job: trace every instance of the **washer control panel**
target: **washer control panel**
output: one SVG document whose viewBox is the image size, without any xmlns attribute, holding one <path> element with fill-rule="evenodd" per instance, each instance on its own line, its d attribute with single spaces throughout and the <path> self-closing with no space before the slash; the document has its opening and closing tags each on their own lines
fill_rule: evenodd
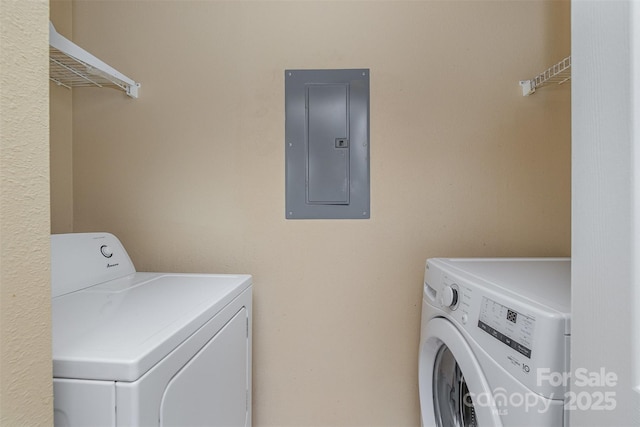
<svg viewBox="0 0 640 427">
<path fill-rule="evenodd" d="M 520 313 L 484 296 L 481 303 L 478 327 L 493 337 L 530 359 L 532 350 L 532 340 L 535 323 L 535 319 L 533 317 Z"/>
</svg>

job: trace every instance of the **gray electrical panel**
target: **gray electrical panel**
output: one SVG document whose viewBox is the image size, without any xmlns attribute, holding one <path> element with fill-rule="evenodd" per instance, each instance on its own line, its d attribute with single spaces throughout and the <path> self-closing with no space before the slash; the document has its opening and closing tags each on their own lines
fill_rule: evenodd
<svg viewBox="0 0 640 427">
<path fill-rule="evenodd" d="M 285 70 L 285 103 L 286 219 L 365 219 L 370 217 L 369 132 L 369 69 L 345 69 L 341 70 Z"/>
</svg>

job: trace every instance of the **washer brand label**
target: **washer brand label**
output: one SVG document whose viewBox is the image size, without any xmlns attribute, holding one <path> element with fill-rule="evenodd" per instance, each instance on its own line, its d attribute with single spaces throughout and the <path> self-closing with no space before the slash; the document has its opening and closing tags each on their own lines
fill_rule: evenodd
<svg viewBox="0 0 640 427">
<path fill-rule="evenodd" d="M 519 367 L 521 366 L 521 362 L 514 357 L 512 356 L 507 356 L 507 357 L 512 364 Z"/>
<path fill-rule="evenodd" d="M 108 263 L 107 266 L 107 268 L 115 267 L 119 265 L 119 263 L 111 264 Z"/>
</svg>

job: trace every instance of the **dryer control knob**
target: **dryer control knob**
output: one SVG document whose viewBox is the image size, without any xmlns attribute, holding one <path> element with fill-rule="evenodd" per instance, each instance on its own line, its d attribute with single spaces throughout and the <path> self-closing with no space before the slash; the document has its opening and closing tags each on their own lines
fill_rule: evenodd
<svg viewBox="0 0 640 427">
<path fill-rule="evenodd" d="M 103 256 L 107 258 L 111 258 L 113 255 L 113 251 L 110 247 L 106 245 L 102 245 L 100 248 L 100 250 Z"/>
<path fill-rule="evenodd" d="M 450 286 L 446 285 L 442 290 L 440 294 L 440 302 L 442 306 L 447 307 L 451 307 L 456 305 L 458 301 L 458 291 Z"/>
</svg>

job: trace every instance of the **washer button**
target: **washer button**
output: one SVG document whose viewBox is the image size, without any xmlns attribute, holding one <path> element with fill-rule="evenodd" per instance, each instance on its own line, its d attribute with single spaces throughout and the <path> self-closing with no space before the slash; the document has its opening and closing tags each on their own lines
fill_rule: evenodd
<svg viewBox="0 0 640 427">
<path fill-rule="evenodd" d="M 467 323 L 468 319 L 468 317 L 466 313 L 464 313 L 461 318 L 462 323 L 465 324 Z"/>
</svg>

